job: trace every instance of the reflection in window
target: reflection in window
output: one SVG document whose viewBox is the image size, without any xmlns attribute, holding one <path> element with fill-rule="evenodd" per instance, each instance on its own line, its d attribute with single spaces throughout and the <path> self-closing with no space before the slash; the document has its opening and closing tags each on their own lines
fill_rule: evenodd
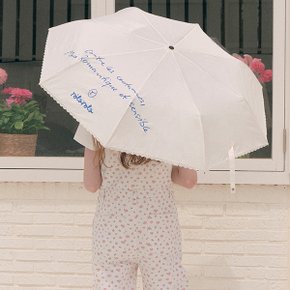
<svg viewBox="0 0 290 290">
<path fill-rule="evenodd" d="M 217 42 L 225 48 L 231 54 L 236 53 L 240 55 L 248 54 L 255 58 L 261 59 L 267 69 L 272 69 L 272 48 L 273 0 L 261 1 L 234 0 L 230 1 L 218 0 L 211 1 L 207 0 L 173 0 L 169 1 L 163 0 L 145 0 L 141 1 L 127 0 L 116 0 L 115 5 L 117 11 L 126 7 L 135 6 L 152 13 L 174 19 L 194 23 L 198 23 L 205 32 Z M 272 82 L 263 83 L 264 89 L 264 100 L 266 115 L 267 130 L 269 145 L 249 154 L 243 157 L 260 158 L 271 158 L 272 138 Z"/>
<path fill-rule="evenodd" d="M 39 102 L 42 113 L 46 114 L 46 126 L 50 128 L 50 131 L 40 131 L 37 140 L 36 156 L 81 156 L 83 152 L 83 148 L 72 139 L 77 125 L 76 121 L 43 91 L 38 84 L 39 80 L 44 49 L 48 28 L 54 26 L 74 20 L 90 18 L 90 0 L 79 0 L 69 1 L 65 0 L 49 1 L 20 0 L 1 0 L 0 5 L 0 67 L 6 70 L 9 76 L 6 86 L 26 88 L 33 92 L 33 98 Z"/>
</svg>

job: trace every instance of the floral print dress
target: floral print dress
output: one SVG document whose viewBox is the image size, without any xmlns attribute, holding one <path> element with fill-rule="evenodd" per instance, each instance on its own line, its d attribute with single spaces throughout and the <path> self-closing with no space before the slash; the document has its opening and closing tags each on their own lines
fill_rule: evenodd
<svg viewBox="0 0 290 290">
<path fill-rule="evenodd" d="M 172 165 L 161 162 L 153 161 L 140 165 L 131 165 L 129 169 L 124 168 L 120 161 L 120 152 L 105 148 L 105 164 L 101 166 L 102 184 L 98 192 L 98 198 L 95 213 L 92 224 L 92 254 L 93 290 L 136 290 L 137 272 L 139 266 L 144 290 L 188 290 L 188 282 L 185 269 L 182 265 L 181 234 L 177 210 L 173 194 L 171 175 Z M 75 136 L 76 140 L 89 148 L 94 148 L 84 141 L 85 134 L 81 135 L 80 130 L 84 130 L 79 127 Z"/>
</svg>

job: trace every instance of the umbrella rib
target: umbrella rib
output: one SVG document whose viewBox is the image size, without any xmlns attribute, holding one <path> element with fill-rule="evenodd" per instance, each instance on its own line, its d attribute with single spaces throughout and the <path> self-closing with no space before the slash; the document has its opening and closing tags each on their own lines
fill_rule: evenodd
<svg viewBox="0 0 290 290">
<path fill-rule="evenodd" d="M 225 83 L 219 80 L 213 75 L 207 71 L 203 69 L 200 65 L 194 62 L 189 58 L 181 53 L 177 51 L 175 52 L 184 58 L 189 62 L 199 68 L 200 70 L 209 75 L 219 83 L 220 83 L 224 86 L 227 85 L 226 88 L 230 88 L 230 89 L 235 95 L 240 96 L 239 93 L 234 90 L 229 84 L 225 84 Z"/>
<path fill-rule="evenodd" d="M 141 84 L 139 89 L 137 90 L 140 91 L 143 89 L 144 85 L 146 82 L 152 75 L 156 70 L 160 64 L 166 56 L 170 51 L 166 50 L 164 54 L 160 59 L 158 63 L 157 63 L 153 69 L 144 80 L 142 84 Z"/>
<path fill-rule="evenodd" d="M 217 55 L 219 56 L 212 54 L 198 51 L 194 51 L 194 53 L 200 55 L 204 55 L 212 57 L 219 59 L 221 58 L 225 59 L 229 59 L 229 57 L 227 57 L 230 56 L 231 57 L 236 59 L 236 58 L 229 54 L 228 54 L 228 56 L 227 56 Z M 180 51 L 187 51 L 192 52 L 192 50 L 184 48 L 179 48 Z"/>
<path fill-rule="evenodd" d="M 203 148 L 204 150 L 203 155 L 204 153 L 203 157 L 204 161 L 204 169 L 205 167 L 206 162 L 205 158 L 206 154 L 205 156 L 205 138 L 203 125 L 201 121 L 202 116 L 201 115 L 199 110 L 195 104 L 196 103 L 192 102 L 194 106 L 199 113 L 200 119 L 199 117 L 200 125 L 203 137 L 203 144 L 204 144 Z M 176 58 L 174 57 L 173 57 L 178 68 L 180 72 L 180 75 L 189 94 L 191 94 L 190 90 L 188 88 L 186 80 L 184 77 L 184 75 L 180 66 Z"/>
<path fill-rule="evenodd" d="M 101 55 L 105 57 L 110 56 L 127 55 L 129 54 L 140 53 L 155 51 L 162 50 L 165 48 L 163 47 L 159 47 L 161 48 L 148 49 L 144 50 L 132 51 L 120 53 L 119 53 L 103 54 Z"/>
<path fill-rule="evenodd" d="M 198 23 L 194 23 L 194 27 L 181 39 L 176 43 L 176 46 L 186 39 L 190 34 L 192 31 L 198 28 L 202 31 L 202 33 L 206 35 L 207 36 L 208 36 L 201 28 L 199 24 Z M 230 55 L 224 48 L 219 45 L 210 37 L 209 37 L 212 42 L 221 50 L 227 54 Z M 202 52 L 199 54 L 203 54 L 210 55 L 216 57 L 215 55 L 207 54 Z M 222 57 L 224 56 L 220 56 L 218 57 Z"/>
<path fill-rule="evenodd" d="M 179 40 L 178 41 L 175 45 L 176 46 L 182 41 L 187 38 L 190 33 L 194 30 L 197 29 L 197 25 L 199 26 L 199 24 L 194 24 L 193 25 L 193 26 L 191 30 L 187 33 Z"/>
<path fill-rule="evenodd" d="M 194 65 L 200 68 L 200 70 L 201 70 L 209 75 L 219 83 L 223 85 L 223 86 L 226 84 L 221 81 L 215 78 L 214 75 L 213 75 L 206 71 L 199 65 L 198 64 L 193 62 L 192 60 L 181 53 L 177 52 L 175 53 L 177 53 L 181 56 L 185 58 L 186 58 L 187 62 L 188 61 Z M 259 124 L 258 120 L 257 120 L 256 116 L 252 110 L 251 106 L 249 104 L 248 100 L 244 97 L 243 96 L 243 101 L 249 106 L 250 110 L 252 113 L 258 124 Z M 235 91 L 231 86 L 227 86 L 227 88 L 229 88 L 235 96 L 239 96 L 240 98 L 240 94 Z M 262 86 L 261 87 L 262 89 Z"/>
<path fill-rule="evenodd" d="M 123 55 L 128 54 L 134 54 L 147 52 L 154 51 L 162 50 L 163 49 L 164 51 L 164 48 L 157 48 L 155 49 L 149 49 L 140 51 L 136 51 L 124 53 L 108 54 L 103 55 L 103 54 L 101 55 L 102 57 Z M 73 66 L 78 65 L 81 63 L 81 60 L 79 60 L 75 62 L 70 65 L 69 68 Z M 66 67 L 64 68 L 57 73 L 60 73 L 67 70 L 68 68 Z M 54 75 L 45 80 L 46 81 L 54 77 Z M 90 57 L 87 59 L 95 59 L 91 57 Z"/>
<path fill-rule="evenodd" d="M 170 51 L 166 51 L 164 55 L 161 57 L 159 61 L 153 69 L 144 80 L 140 87 L 137 91 L 140 92 L 144 86 L 144 85 L 146 82 L 156 70 L 157 69 L 159 65 L 165 57 L 169 52 Z M 118 126 L 118 125 L 123 119 L 128 111 L 130 107 L 129 104 L 125 112 L 121 118 L 118 123 L 115 127 L 110 138 L 107 142 L 107 145 L 110 142 L 114 135 Z M 137 97 L 135 96 L 131 102 L 133 102 Z"/>
<path fill-rule="evenodd" d="M 208 72 L 206 71 L 200 66 L 192 61 L 187 57 L 181 53 L 177 52 L 175 53 L 177 53 L 183 57 L 187 59 L 186 60 L 200 68 L 201 70 L 205 72 L 209 75 L 214 79 L 223 85 L 224 85 L 224 83 L 218 80 L 212 75 Z M 242 100 L 248 105 L 249 109 L 252 113 L 252 114 L 256 120 L 259 127 L 259 123 L 256 116 L 253 111 L 247 99 L 243 97 L 243 99 Z M 232 87 L 229 87 L 231 91 L 232 91 L 234 95 L 239 96 L 241 95 L 236 92 L 235 91 Z"/>
<path fill-rule="evenodd" d="M 134 32 L 134 34 L 135 36 L 144 40 L 149 41 L 153 43 L 160 44 L 164 44 L 161 42 L 155 41 L 145 37 L 141 36 Z"/>
<path fill-rule="evenodd" d="M 162 42 L 158 42 L 158 41 L 147 38 L 138 34 L 134 31 L 133 32 L 134 36 L 135 36 L 144 40 L 149 41 L 156 44 L 163 44 Z M 113 26 L 112 26 L 109 28 L 119 33 L 127 34 L 128 35 L 132 33 L 132 32 L 125 31 L 118 29 Z M 160 35 L 160 33 L 153 27 L 152 27 L 151 23 L 149 23 L 152 28 Z M 96 22 L 97 22 L 99 21 L 93 20 L 91 21 Z M 164 40 L 166 40 L 163 37 L 161 38 Z"/>
<path fill-rule="evenodd" d="M 164 42 L 168 45 L 168 42 L 164 37 L 153 25 L 149 20 L 144 13 L 142 13 L 143 17 L 145 20 L 157 34 L 161 37 Z"/>
</svg>

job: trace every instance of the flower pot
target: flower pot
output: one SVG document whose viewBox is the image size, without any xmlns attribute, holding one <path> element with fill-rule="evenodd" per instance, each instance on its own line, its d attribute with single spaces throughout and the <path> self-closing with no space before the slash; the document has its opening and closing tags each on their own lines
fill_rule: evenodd
<svg viewBox="0 0 290 290">
<path fill-rule="evenodd" d="M 0 133 L 0 156 L 33 156 L 35 155 L 36 143 L 38 134 L 12 134 Z"/>
</svg>

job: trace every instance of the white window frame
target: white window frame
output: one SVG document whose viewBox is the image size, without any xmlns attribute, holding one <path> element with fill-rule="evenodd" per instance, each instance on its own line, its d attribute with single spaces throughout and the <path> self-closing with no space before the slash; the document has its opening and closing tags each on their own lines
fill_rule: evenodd
<svg viewBox="0 0 290 290">
<path fill-rule="evenodd" d="M 290 174 L 289 153 L 290 145 L 289 134 L 285 134 L 289 131 L 290 95 L 290 16 L 290 0 L 273 0 L 273 80 L 273 100 L 273 129 L 272 158 L 242 159 L 236 159 L 236 184 L 290 184 Z M 15 181 L 38 182 L 42 181 L 51 182 L 78 182 L 82 181 L 83 157 L 0 157 L 0 181 Z M 228 163 L 224 164 L 208 172 L 198 172 L 199 183 L 210 184 L 221 184 L 229 182 Z M 96 17 L 114 13 L 115 9 L 115 0 L 91 0 L 91 11 L 92 17 Z"/>
</svg>

